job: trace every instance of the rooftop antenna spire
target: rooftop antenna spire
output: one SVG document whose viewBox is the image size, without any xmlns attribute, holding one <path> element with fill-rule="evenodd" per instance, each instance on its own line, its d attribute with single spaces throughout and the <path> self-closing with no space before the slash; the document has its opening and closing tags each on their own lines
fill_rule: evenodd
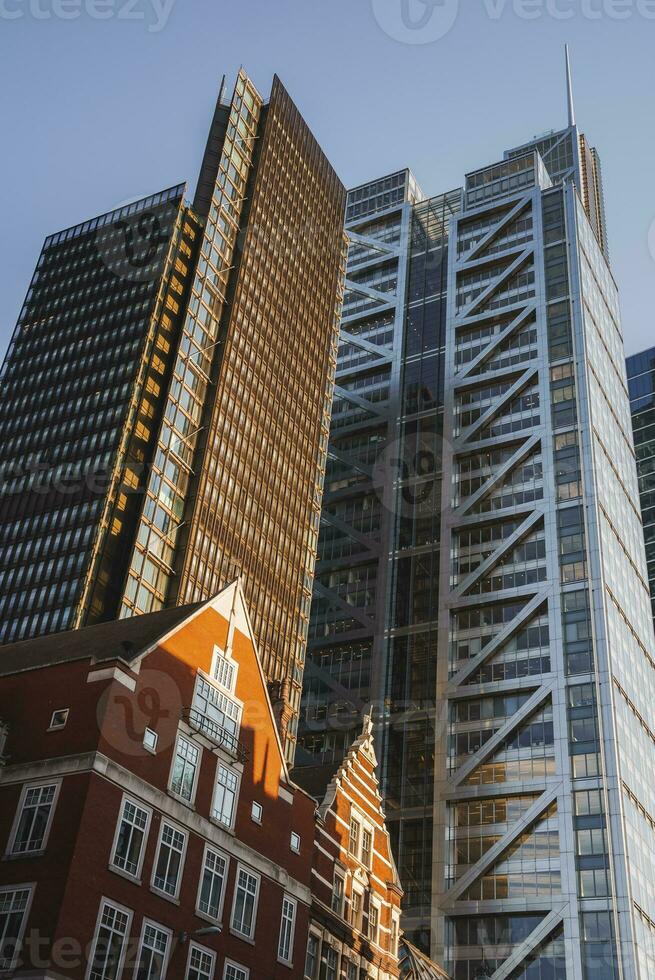
<svg viewBox="0 0 655 980">
<path fill-rule="evenodd" d="M 576 125 L 575 118 L 575 111 L 573 93 L 571 66 L 569 48 L 568 44 L 565 44 L 565 51 L 566 63 L 567 85 L 568 109 L 568 123 L 569 127 L 573 127 Z"/>
</svg>

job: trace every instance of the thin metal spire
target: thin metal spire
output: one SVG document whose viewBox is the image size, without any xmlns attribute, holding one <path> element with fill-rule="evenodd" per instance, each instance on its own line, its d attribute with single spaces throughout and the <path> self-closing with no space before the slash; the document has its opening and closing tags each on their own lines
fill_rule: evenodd
<svg viewBox="0 0 655 980">
<path fill-rule="evenodd" d="M 569 127 L 574 127 L 576 123 L 575 120 L 575 111 L 573 93 L 571 66 L 569 50 L 568 44 L 565 44 L 565 51 L 566 63 L 567 85 L 568 109 L 568 121 Z"/>
</svg>

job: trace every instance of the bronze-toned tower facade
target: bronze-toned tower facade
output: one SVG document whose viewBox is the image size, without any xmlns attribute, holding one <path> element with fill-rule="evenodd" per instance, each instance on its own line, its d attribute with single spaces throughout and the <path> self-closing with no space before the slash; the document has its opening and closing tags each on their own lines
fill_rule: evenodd
<svg viewBox="0 0 655 980">
<path fill-rule="evenodd" d="M 135 360 L 133 387 L 120 389 L 121 412 L 109 461 L 111 491 L 94 489 L 91 529 L 66 617 L 54 629 L 143 613 L 209 597 L 235 576 L 243 574 L 261 657 L 268 677 L 292 709 L 289 737 L 292 751 L 300 695 L 335 367 L 345 256 L 343 229 L 345 190 L 277 76 L 267 103 L 242 70 L 230 99 L 221 86 L 193 204 L 187 205 L 179 188 L 176 218 L 157 234 L 166 241 L 161 267 L 149 279 L 153 297 L 169 315 L 170 330 L 154 353 L 163 370 L 155 379 L 149 377 L 142 339 L 146 326 L 134 327 L 141 342 L 125 354 Z M 109 270 L 107 303 L 125 291 L 125 270 L 110 257 L 131 251 L 141 229 L 109 223 L 117 242 L 99 257 Z M 3 638 L 11 641 L 51 631 L 50 623 L 18 616 L 19 627 Z M 20 322 L 18 337 L 44 329 L 51 311 L 45 306 L 38 321 Z M 128 465 L 128 448 L 138 428 L 143 443 L 136 466 Z M 77 295 L 64 280 L 63 301 L 69 310 L 76 309 Z M 92 393 L 85 390 L 78 409 L 82 426 Z M 112 333 L 101 328 L 97 343 L 111 350 Z M 20 353 L 13 345 L 9 368 L 20 370 Z M 87 246 L 94 257 L 97 242 L 91 237 Z M 78 317 L 85 323 L 86 296 Z M 174 290 L 168 290 L 166 275 L 174 277 Z M 19 446 L 8 454 L 11 461 L 23 450 Z M 179 226 L 190 231 L 181 243 Z"/>
</svg>

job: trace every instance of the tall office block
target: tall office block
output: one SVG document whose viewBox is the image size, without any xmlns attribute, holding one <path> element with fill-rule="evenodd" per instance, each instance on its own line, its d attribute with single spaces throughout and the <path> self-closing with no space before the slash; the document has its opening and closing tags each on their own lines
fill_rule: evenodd
<svg viewBox="0 0 655 980">
<path fill-rule="evenodd" d="M 344 189 L 277 76 L 267 103 L 242 71 L 230 99 L 220 91 L 192 207 L 183 204 L 183 187 L 167 194 L 165 220 L 158 217 L 152 200 L 106 217 L 99 232 L 96 220 L 47 241 L 4 368 L 5 460 L 50 471 L 56 460 L 64 468 L 82 459 L 107 466 L 106 484 L 84 492 L 79 512 L 70 507 L 71 540 L 64 541 L 61 515 L 42 522 L 42 498 L 32 492 L 33 474 L 19 475 L 4 497 L 0 516 L 13 590 L 0 639 L 7 640 L 204 599 L 241 572 L 245 575 L 260 654 L 270 681 L 279 683 L 295 716 L 299 704 L 342 294 Z M 154 239 L 159 248 L 147 275 L 142 274 L 139 247 L 147 258 Z M 51 538 L 34 551 L 35 521 Z M 61 427 L 63 444 L 57 455 L 48 452 Z M 62 326 L 70 323 L 71 347 L 62 343 Z M 36 407 L 24 408 L 23 393 L 28 392 Z M 44 393 L 53 405 L 41 412 Z"/>
<path fill-rule="evenodd" d="M 440 198 L 431 232 L 419 219 L 432 205 L 407 196 L 377 198 L 385 188 L 367 184 L 348 195 L 347 229 L 351 243 L 301 727 L 300 764 L 314 764 L 316 779 L 323 778 L 357 709 L 367 699 L 375 704 L 382 783 L 406 900 L 404 928 L 457 978 L 643 978 L 653 976 L 655 848 L 654 748 L 655 652 L 616 284 L 610 272 L 599 158 L 576 126 L 571 96 L 569 126 L 508 151 L 498 163 L 469 173 L 462 191 Z M 370 323 L 375 346 L 365 344 Z"/>
<path fill-rule="evenodd" d="M 635 446 L 638 467 L 642 513 L 654 617 L 655 617 L 655 347 L 627 359 L 627 369 L 631 406 Z"/>
<path fill-rule="evenodd" d="M 306 672 L 297 766 L 314 766 L 316 783 L 327 779 L 359 726 L 361 709 L 374 702 L 376 718 L 386 717 L 379 742 L 380 775 L 394 850 L 405 893 L 405 929 L 428 944 L 430 907 L 436 659 L 432 654 L 438 628 L 440 463 L 443 416 L 443 352 L 446 317 L 447 237 L 450 218 L 460 207 L 460 191 L 425 200 L 409 171 L 401 171 L 349 191 L 345 224 L 350 241 L 346 285 Z"/>
<path fill-rule="evenodd" d="M 153 449 L 152 418 L 162 411 L 164 388 L 170 377 L 169 352 L 177 341 L 183 304 L 189 285 L 189 259 L 200 233 L 200 223 L 185 205 L 183 184 L 46 238 L 4 365 L 0 393 L 0 472 L 2 479 L 0 502 L 0 640 L 5 642 L 55 631 L 85 622 L 85 577 L 94 562 L 95 618 L 116 614 L 125 571 L 122 555 L 131 542 L 140 504 L 139 484 Z"/>
<path fill-rule="evenodd" d="M 467 176 L 462 211 L 451 227 L 446 356 L 441 594 L 436 697 L 448 706 L 436 746 L 436 767 L 441 776 L 435 795 L 432 944 L 456 978 L 505 977 L 607 978 L 652 977 L 655 928 L 655 797 L 651 775 L 655 762 L 652 706 L 655 701 L 655 651 L 617 291 L 599 238 L 575 181 L 555 182 L 537 148 L 530 148 Z"/>
</svg>

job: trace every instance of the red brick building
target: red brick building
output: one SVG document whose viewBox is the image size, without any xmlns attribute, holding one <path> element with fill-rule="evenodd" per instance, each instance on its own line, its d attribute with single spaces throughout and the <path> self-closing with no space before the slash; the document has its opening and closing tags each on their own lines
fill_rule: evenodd
<svg viewBox="0 0 655 980">
<path fill-rule="evenodd" d="M 306 976 L 314 980 L 318 978 L 356 980 L 363 976 L 384 979 L 398 976 L 398 950 L 402 891 L 392 854 L 375 773 L 377 763 L 374 752 L 371 722 L 367 719 L 362 733 L 333 777 L 318 808 L 316 827 L 314 866 L 312 870 L 312 900 Z M 300 770 L 296 777 L 302 781 L 304 772 Z"/>
<path fill-rule="evenodd" d="M 290 780 L 239 582 L 207 602 L 5 646 L 0 653 L 0 920 L 0 976 L 80 980 L 262 980 L 309 976 L 320 980 L 382 979 L 399 976 L 396 946 L 400 892 L 379 803 L 370 730 L 359 739 L 320 805 Z M 332 892 L 340 875 L 344 881 L 343 904 L 338 908 Z M 356 844 L 353 820 L 361 821 Z"/>
</svg>

